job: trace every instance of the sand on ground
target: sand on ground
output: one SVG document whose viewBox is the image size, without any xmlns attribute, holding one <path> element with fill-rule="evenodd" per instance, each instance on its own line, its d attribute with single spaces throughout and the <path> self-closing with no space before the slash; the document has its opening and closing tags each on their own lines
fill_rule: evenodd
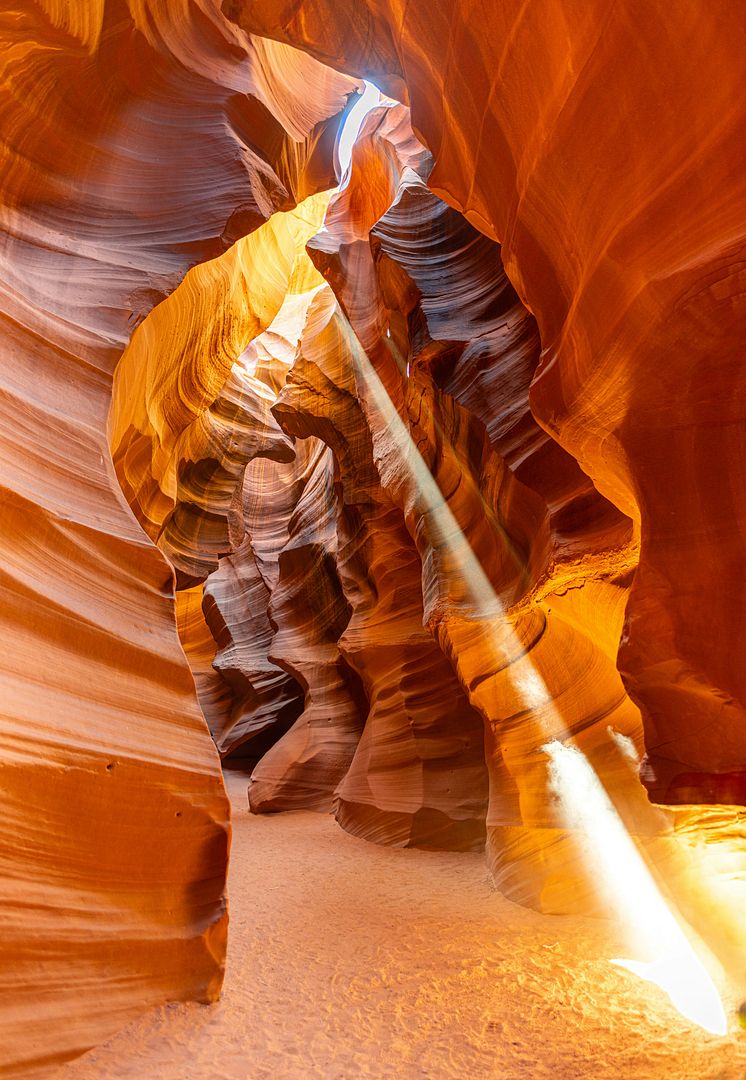
<svg viewBox="0 0 746 1080">
<path fill-rule="evenodd" d="M 451 1080 L 746 1080 L 746 1032 L 732 1031 L 725 1039 L 708 1035 L 680 1018 L 661 990 L 608 963 L 610 958 L 625 954 L 620 929 L 592 919 L 544 916 L 508 902 L 490 887 L 483 856 L 380 848 L 344 834 L 329 816 L 306 812 L 256 817 L 248 813 L 245 776 L 229 772 L 227 781 L 234 808 L 234 836 L 229 881 L 231 924 L 224 996 L 216 1005 L 174 1004 L 150 1011 L 105 1044 L 59 1070 L 60 1080 L 357 1080 Z"/>
</svg>

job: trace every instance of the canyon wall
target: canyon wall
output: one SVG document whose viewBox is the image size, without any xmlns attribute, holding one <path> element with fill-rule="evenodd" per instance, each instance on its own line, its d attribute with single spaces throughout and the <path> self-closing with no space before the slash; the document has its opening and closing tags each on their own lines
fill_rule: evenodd
<svg viewBox="0 0 746 1080">
<path fill-rule="evenodd" d="M 299 46 L 335 68 L 370 78 L 411 106 L 413 126 L 436 159 L 428 186 L 488 236 L 500 241 L 506 273 L 538 324 L 543 354 L 531 386 L 531 412 L 545 430 L 580 463 L 599 491 L 637 524 L 641 560 L 628 602 L 618 663 L 626 688 L 642 712 L 647 753 L 642 774 L 653 797 L 662 802 L 744 802 L 746 778 L 746 669 L 740 660 L 744 645 L 743 603 L 744 505 L 737 495 L 742 470 L 744 419 L 740 353 L 746 309 L 743 287 L 744 115 L 739 79 L 746 31 L 725 1 L 675 11 L 662 1 L 637 7 L 596 3 L 566 6 L 522 3 L 434 5 L 425 0 L 309 0 L 299 4 L 225 0 L 225 14 L 247 29 Z"/>
<path fill-rule="evenodd" d="M 221 986 L 227 924 L 224 889 L 230 825 L 219 765 L 176 632 L 173 571 L 136 522 L 114 474 L 106 434 L 113 370 L 134 326 L 179 283 L 190 266 L 217 254 L 273 214 L 332 182 L 331 153 L 337 124 L 324 126 L 356 84 L 287 47 L 252 40 L 222 17 L 216 4 L 70 3 L 7 5 L 0 15 L 3 207 L 1 360 L 3 432 L 0 477 L 2 540 L 0 796 L 2 800 L 0 912 L 0 1073 L 37 1076 L 102 1039 L 146 1006 L 172 999 L 215 1000 Z"/>
<path fill-rule="evenodd" d="M 486 847 L 495 882 L 510 897 L 551 911 L 592 907 L 592 882 L 552 790 L 547 741 L 574 736 L 608 786 L 623 789 L 629 765 L 608 731 L 641 742 L 639 713 L 626 695 L 614 663 L 636 545 L 630 521 L 594 489 L 584 472 L 531 419 L 527 393 L 540 356 L 535 324 L 506 278 L 498 247 L 426 188 L 432 158 L 413 135 L 406 107 L 383 105 L 365 119 L 343 188 L 274 218 L 215 260 L 196 267 L 134 334 L 117 367 L 111 422 L 112 452 L 123 489 L 143 525 L 174 565 L 192 615 L 181 628 L 221 754 L 258 759 L 248 793 L 255 812 L 303 807 L 333 810 L 344 829 L 380 843 L 463 849 Z M 285 708 L 293 685 L 303 691 L 302 712 Z M 195 616 L 195 577 L 204 582 L 202 620 Z M 205 626 L 216 641 L 212 657 L 205 649 Z"/>
<path fill-rule="evenodd" d="M 737 78 L 746 35 L 720 3 L 675 14 L 656 2 L 631 15 L 624 5 L 434 5 L 423 0 L 225 0 L 127 0 L 77 6 L 49 0 L 0 15 L 3 48 L 2 443 L 2 836 L 0 1073 L 37 1076 L 103 1038 L 143 1007 L 171 999 L 213 1000 L 220 991 L 226 936 L 225 874 L 230 830 L 219 757 L 252 769 L 247 799 L 255 812 L 308 808 L 334 813 L 342 828 L 376 843 L 486 851 L 493 879 L 505 895 L 551 912 L 595 908 L 594 876 L 561 807 L 546 743 L 573 738 L 641 841 L 656 848 L 681 819 L 647 805 L 634 760 L 655 802 L 693 804 L 683 823 L 696 839 L 699 809 L 746 802 L 743 641 L 742 385 L 736 350 L 743 331 L 743 114 Z M 366 117 L 343 185 L 335 189 L 334 146 L 343 109 L 362 75 L 396 96 Z"/>
</svg>

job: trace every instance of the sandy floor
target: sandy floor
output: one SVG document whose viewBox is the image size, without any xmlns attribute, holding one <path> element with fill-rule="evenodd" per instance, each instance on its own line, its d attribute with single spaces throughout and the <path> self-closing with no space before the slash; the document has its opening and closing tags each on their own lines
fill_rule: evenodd
<svg viewBox="0 0 746 1080">
<path fill-rule="evenodd" d="M 490 890 L 482 857 L 377 848 L 345 835 L 330 818 L 310 812 L 254 818 L 246 808 L 244 777 L 232 773 L 228 780 L 235 807 L 234 842 L 230 879 L 231 917 L 229 963 L 223 1000 L 215 1006 L 173 1005 L 149 1013 L 104 1045 L 60 1071 L 60 1080 L 224 1080 L 307 1080 L 450 1078 L 522 1080 L 744 1080 L 746 1076 L 746 1032 L 718 1040 L 682 1022 L 661 991 L 608 964 L 621 950 L 613 928 L 587 919 L 546 917 L 512 905 Z"/>
</svg>

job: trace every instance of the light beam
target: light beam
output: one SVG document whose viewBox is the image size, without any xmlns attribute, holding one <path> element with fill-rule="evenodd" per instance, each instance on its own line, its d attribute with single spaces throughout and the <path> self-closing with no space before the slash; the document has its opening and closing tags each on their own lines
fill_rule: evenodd
<svg viewBox="0 0 746 1080">
<path fill-rule="evenodd" d="M 543 747 L 552 764 L 555 789 L 566 826 L 580 831 L 587 839 L 593 875 L 601 876 L 607 893 L 634 947 L 645 941 L 651 961 L 616 960 L 612 962 L 660 986 L 683 1017 L 716 1035 L 726 1035 L 727 1021 L 718 990 L 671 911 L 591 763 L 579 749 L 558 740 L 555 733 L 553 740 Z M 501 602 L 374 367 L 349 326 L 351 350 L 358 373 L 368 394 L 367 409 L 372 404 L 399 453 L 392 469 L 406 469 L 417 497 L 423 501 L 432 547 L 446 546 L 468 588 L 475 617 L 482 623 L 492 645 L 500 640 L 504 655 L 520 656 L 523 650 Z M 549 704 L 553 695 L 534 667 L 514 681 L 529 707 Z M 621 736 L 614 740 L 624 755 L 633 761 L 637 754 L 632 741 Z M 556 709 L 557 731 L 565 729 Z M 382 428 L 374 423 L 370 426 L 374 432 Z M 386 462 L 379 463 L 386 472 Z"/>
<path fill-rule="evenodd" d="M 339 169 L 340 185 L 343 184 L 351 163 L 352 150 L 358 136 L 360 128 L 367 114 L 375 107 L 382 102 L 381 92 L 370 82 L 364 81 L 364 89 L 352 106 L 345 120 L 340 133 L 337 148 L 337 154 L 339 162 Z"/>
<path fill-rule="evenodd" d="M 542 747 L 549 757 L 554 788 L 562 802 L 569 826 L 579 829 L 587 840 L 593 864 L 600 872 L 609 904 L 614 907 L 628 930 L 635 935 L 637 946 L 655 958 L 649 962 L 615 958 L 611 962 L 657 985 L 667 993 L 672 1003 L 683 1016 L 713 1034 L 724 1035 L 727 1031 L 726 1016 L 716 987 L 660 892 L 651 873 L 587 758 L 576 748 L 555 740 Z"/>
</svg>

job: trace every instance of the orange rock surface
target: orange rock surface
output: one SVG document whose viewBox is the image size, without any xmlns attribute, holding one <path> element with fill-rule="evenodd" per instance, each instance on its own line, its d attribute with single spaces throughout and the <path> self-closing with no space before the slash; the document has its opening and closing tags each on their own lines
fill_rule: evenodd
<svg viewBox="0 0 746 1080">
<path fill-rule="evenodd" d="M 549 743 L 573 739 L 650 859 L 678 870 L 674 833 L 695 845 L 702 820 L 734 836 L 746 795 L 743 499 L 739 497 L 745 401 L 737 347 L 744 334 L 744 125 L 739 80 L 746 35 L 721 2 L 675 13 L 657 0 L 631 16 L 623 5 L 434 4 L 429 0 L 116 0 L 86 4 L 30 0 L 0 15 L 3 190 L 0 488 L 2 508 L 2 829 L 0 1073 L 39 1076 L 106 1036 L 146 1005 L 177 999 L 213 1000 L 219 994 L 226 943 L 225 883 L 230 825 L 219 759 L 252 764 L 248 800 L 255 813 L 306 807 L 333 813 L 346 831 L 382 844 L 485 851 L 494 882 L 508 897 L 550 912 L 597 908 L 595 875 L 562 798 Z M 340 187 L 334 172 L 335 141 L 348 96 L 365 75 L 392 95 L 366 117 Z"/>
<path fill-rule="evenodd" d="M 664 802 L 743 802 L 746 747 L 743 584 L 743 508 L 735 493 L 740 478 L 744 416 L 739 342 L 743 340 L 744 118 L 740 81 L 746 27 L 733 25 L 724 1 L 675 13 L 662 1 L 635 12 L 594 2 L 570 9 L 544 4 L 434 5 L 427 0 L 307 0 L 302 4 L 226 0 L 225 13 L 244 27 L 306 49 L 333 67 L 371 78 L 410 103 L 414 127 L 435 155 L 429 186 L 487 235 L 499 240 L 508 276 L 538 323 L 543 355 L 531 388 L 532 415 L 580 464 L 599 490 L 636 523 L 641 539 L 640 563 L 627 608 L 619 664 L 628 690 L 642 710 L 647 750 L 644 779 L 654 797 Z"/>
<path fill-rule="evenodd" d="M 194 683 L 176 634 L 172 569 L 135 522 L 112 468 L 106 429 L 114 368 L 135 324 L 177 285 L 191 265 L 217 254 L 276 210 L 330 183 L 333 131 L 322 122 L 341 108 L 354 82 L 283 46 L 253 41 L 222 17 L 217 4 L 69 3 L 6 5 L 0 17 L 3 205 L 0 513 L 3 551 L 0 678 L 2 805 L 0 908 L 0 1070 L 5 1075 L 39 1075 L 106 1036 L 147 1005 L 173 999 L 213 1000 L 220 991 L 227 925 L 224 890 L 230 818 L 216 751 L 194 694 Z"/>
</svg>

